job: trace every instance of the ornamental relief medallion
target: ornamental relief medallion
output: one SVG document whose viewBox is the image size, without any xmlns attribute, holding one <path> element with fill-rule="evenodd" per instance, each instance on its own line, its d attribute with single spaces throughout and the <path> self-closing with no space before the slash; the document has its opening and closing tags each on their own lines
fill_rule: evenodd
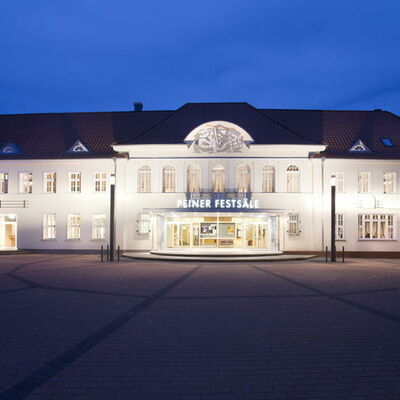
<svg viewBox="0 0 400 400">
<path fill-rule="evenodd" d="M 241 133 L 236 130 L 236 129 L 222 125 L 216 125 L 201 128 L 195 135 L 195 142 L 197 145 L 197 149 L 201 152 L 211 153 L 224 152 L 242 152 L 243 140 Z"/>
</svg>

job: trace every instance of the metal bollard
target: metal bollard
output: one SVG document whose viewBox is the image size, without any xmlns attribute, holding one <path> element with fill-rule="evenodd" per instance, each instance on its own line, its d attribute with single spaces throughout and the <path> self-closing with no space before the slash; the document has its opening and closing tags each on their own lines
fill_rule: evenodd
<svg viewBox="0 0 400 400">
<path fill-rule="evenodd" d="M 101 245 L 101 249 L 100 253 L 101 257 L 101 262 L 104 262 L 103 249 L 103 245 Z"/>
<path fill-rule="evenodd" d="M 117 251 L 117 261 L 120 262 L 120 247 L 118 244 Z"/>
<path fill-rule="evenodd" d="M 110 260 L 109 251 L 109 246 L 107 243 L 106 252 L 106 258 L 108 262 Z"/>
<path fill-rule="evenodd" d="M 345 261 L 345 260 L 344 245 L 343 247 L 342 245 L 342 263 L 346 262 Z"/>
<path fill-rule="evenodd" d="M 328 246 L 326 246 L 326 255 L 325 253 L 326 257 L 326 262 L 328 262 Z"/>
</svg>

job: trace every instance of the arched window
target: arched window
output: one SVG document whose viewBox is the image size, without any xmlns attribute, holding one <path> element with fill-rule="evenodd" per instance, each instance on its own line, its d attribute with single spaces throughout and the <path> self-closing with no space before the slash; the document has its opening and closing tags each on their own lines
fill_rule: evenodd
<svg viewBox="0 0 400 400">
<path fill-rule="evenodd" d="M 266 192 L 270 193 L 271 192 L 275 192 L 275 168 L 272 166 L 266 165 L 262 167 L 262 192 Z"/>
<path fill-rule="evenodd" d="M 176 192 L 176 171 L 175 167 L 171 166 L 167 166 L 163 168 L 163 192 Z"/>
<path fill-rule="evenodd" d="M 297 166 L 292 165 L 287 168 L 287 192 L 299 192 L 300 190 L 300 174 L 299 170 Z"/>
<path fill-rule="evenodd" d="M 200 192 L 200 166 L 198 165 L 189 165 L 187 168 L 187 192 L 191 193 L 196 192 Z"/>
<path fill-rule="evenodd" d="M 225 188 L 225 169 L 223 165 L 217 164 L 219 165 L 214 166 L 212 170 L 212 172 L 213 192 L 224 192 Z"/>
<path fill-rule="evenodd" d="M 237 169 L 237 189 L 239 193 L 245 193 L 250 192 L 250 184 L 251 176 L 250 167 L 247 165 L 240 165 Z"/>
<path fill-rule="evenodd" d="M 143 193 L 151 192 L 151 171 L 150 167 L 146 166 L 143 166 L 139 169 L 138 174 L 138 192 Z"/>
</svg>

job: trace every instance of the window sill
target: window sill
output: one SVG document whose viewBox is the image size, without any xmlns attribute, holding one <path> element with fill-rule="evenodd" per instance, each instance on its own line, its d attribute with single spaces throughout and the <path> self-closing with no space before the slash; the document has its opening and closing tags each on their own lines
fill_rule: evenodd
<svg viewBox="0 0 400 400">
<path fill-rule="evenodd" d="M 50 238 L 48 239 L 42 239 L 42 241 L 49 242 L 49 241 L 52 242 L 50 241 L 54 242 L 58 240 L 55 238 Z"/>
<path fill-rule="evenodd" d="M 106 242 L 106 239 L 105 238 L 101 238 L 97 239 L 96 238 L 92 238 L 91 241 L 94 242 Z"/>
<path fill-rule="evenodd" d="M 393 242 L 397 241 L 397 239 L 358 239 L 359 242 L 367 242 L 376 241 L 383 242 L 381 241 Z"/>
<path fill-rule="evenodd" d="M 82 240 L 80 238 L 74 239 L 76 238 L 67 238 L 66 241 L 74 241 L 77 242 Z"/>
</svg>

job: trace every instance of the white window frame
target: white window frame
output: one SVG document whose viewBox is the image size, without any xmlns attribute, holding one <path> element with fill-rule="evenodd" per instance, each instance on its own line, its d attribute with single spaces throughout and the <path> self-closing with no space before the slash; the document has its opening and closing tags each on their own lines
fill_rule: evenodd
<svg viewBox="0 0 400 400">
<path fill-rule="evenodd" d="M 138 173 L 138 193 L 150 193 L 151 191 L 151 169 L 148 165 L 144 165 L 139 168 Z"/>
<path fill-rule="evenodd" d="M 345 191 L 345 176 L 344 172 L 338 172 L 333 175 L 335 175 L 336 185 L 336 192 L 339 193 L 344 193 Z"/>
<path fill-rule="evenodd" d="M 81 193 L 81 172 L 69 172 L 68 175 L 69 179 L 68 180 L 68 192 L 71 193 Z"/>
<path fill-rule="evenodd" d="M 9 179 L 9 175 L 8 172 L 1 172 L 0 175 L 0 193 L 3 194 L 7 194 L 8 192 Z"/>
<path fill-rule="evenodd" d="M 55 213 L 51 213 L 49 214 L 44 214 L 43 217 L 43 237 L 42 235 L 43 240 L 56 240 L 56 215 Z"/>
<path fill-rule="evenodd" d="M 288 236 L 291 237 L 297 237 L 299 236 L 301 232 L 300 227 L 300 214 L 296 213 L 289 213 L 288 218 Z"/>
<path fill-rule="evenodd" d="M 137 221 L 137 233 L 140 235 L 148 235 L 151 231 L 151 216 L 148 214 L 140 214 Z"/>
<path fill-rule="evenodd" d="M 95 193 L 102 193 L 106 192 L 107 188 L 107 173 L 103 172 L 94 172 L 93 175 L 94 188 L 93 188 Z"/>
<path fill-rule="evenodd" d="M 217 164 L 212 167 L 212 188 L 213 192 L 220 193 L 224 192 L 225 191 L 226 183 L 226 169 L 224 165 L 222 164 Z"/>
<path fill-rule="evenodd" d="M 388 241 L 396 240 L 397 235 L 396 228 L 396 216 L 393 214 L 358 214 L 358 239 L 361 241 L 373 241 L 390 240 Z M 377 237 L 372 237 L 375 229 L 376 226 L 376 231 Z"/>
<path fill-rule="evenodd" d="M 175 193 L 176 191 L 176 169 L 173 165 L 169 165 L 164 167 L 163 166 L 162 174 L 163 174 L 162 178 L 163 190 L 164 193 Z"/>
<path fill-rule="evenodd" d="M 30 194 L 32 193 L 33 185 L 33 173 L 31 172 L 19 172 L 19 193 Z"/>
<path fill-rule="evenodd" d="M 299 193 L 300 191 L 300 169 L 295 165 L 291 165 L 286 168 L 287 179 L 287 192 L 290 193 Z"/>
<path fill-rule="evenodd" d="M 341 213 L 337 213 L 335 217 L 335 240 L 342 241 L 340 240 L 345 240 L 345 215 Z"/>
<path fill-rule="evenodd" d="M 105 214 L 96 214 L 92 216 L 92 240 L 105 240 L 106 238 L 106 218 L 107 218 Z"/>
<path fill-rule="evenodd" d="M 237 167 L 236 171 L 236 175 L 237 189 L 239 193 L 247 193 L 251 192 L 251 167 L 247 164 L 242 164 Z"/>
<path fill-rule="evenodd" d="M 43 192 L 46 193 L 56 193 L 56 172 L 44 172 L 43 175 Z"/>
<path fill-rule="evenodd" d="M 383 173 L 383 190 L 384 194 L 392 194 L 397 192 L 397 173 L 393 171 L 388 171 Z"/>
<path fill-rule="evenodd" d="M 201 167 L 197 164 L 192 164 L 187 166 L 187 190 L 186 188 L 187 193 L 196 193 L 200 192 L 201 188 Z"/>
<path fill-rule="evenodd" d="M 79 214 L 69 214 L 67 217 L 67 240 L 80 240 L 81 238 L 81 215 Z"/>
<path fill-rule="evenodd" d="M 358 172 L 358 193 L 370 193 L 371 191 L 371 172 L 360 171 L 362 172 Z"/>
<path fill-rule="evenodd" d="M 261 186 L 261 191 L 264 193 L 274 193 L 275 191 L 275 168 L 271 165 L 264 165 L 261 170 L 261 182 L 262 182 Z"/>
</svg>

